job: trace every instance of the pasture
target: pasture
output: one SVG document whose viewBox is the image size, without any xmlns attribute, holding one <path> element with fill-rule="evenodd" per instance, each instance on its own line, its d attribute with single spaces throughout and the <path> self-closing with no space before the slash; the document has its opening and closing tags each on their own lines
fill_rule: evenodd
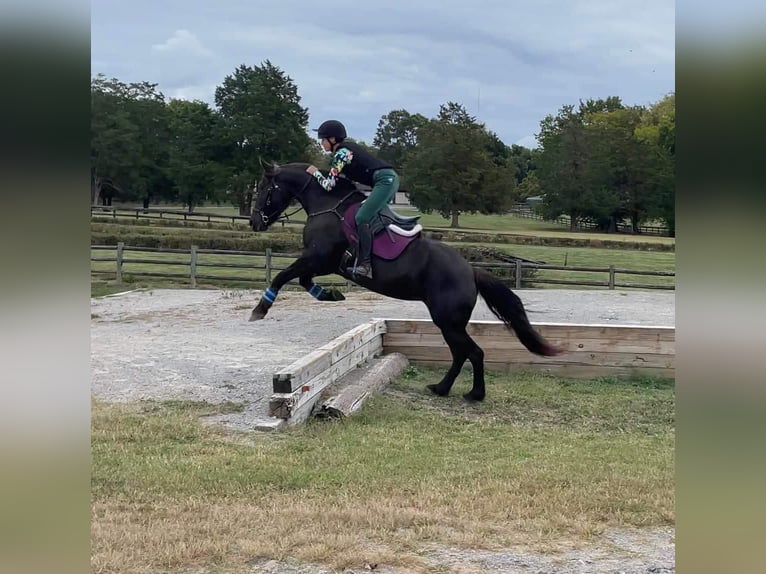
<svg viewBox="0 0 766 574">
<path fill-rule="evenodd" d="M 555 247 L 524 245 L 492 244 L 493 248 L 511 255 L 545 262 L 550 265 L 604 268 L 611 264 L 620 270 L 675 272 L 675 253 L 664 251 L 644 251 L 571 247 Z M 124 281 L 132 285 L 178 287 L 189 285 L 189 267 L 190 257 L 188 253 L 126 253 L 126 262 L 123 267 Z M 217 254 L 199 254 L 197 272 L 202 276 L 196 283 L 201 286 L 235 287 L 239 288 L 260 287 L 265 283 L 264 257 Z M 605 281 L 608 277 L 606 272 L 540 269 L 536 272 L 535 278 L 542 279 L 575 281 L 585 283 L 580 288 L 590 288 L 587 283 L 597 281 Z M 620 274 L 619 282 L 663 286 L 674 286 L 675 278 L 671 276 L 651 276 Z M 94 261 L 91 266 L 94 276 L 109 280 L 114 279 L 115 263 Z M 283 268 L 292 262 L 294 258 L 274 257 L 272 262 L 276 269 Z M 329 276 L 318 279 L 326 283 L 346 283 L 340 276 Z M 156 273 L 179 274 L 174 278 L 150 278 L 143 273 Z M 551 288 L 556 286 L 540 282 L 525 287 Z M 95 258 L 102 257 L 107 253 L 91 250 L 91 256 Z M 473 243 L 455 243 L 455 247 L 484 245 Z M 252 265 L 251 269 L 234 268 L 230 265 Z"/>
<path fill-rule="evenodd" d="M 445 228 L 443 240 L 457 247 L 491 246 L 508 254 L 560 266 L 607 268 L 611 265 L 618 269 L 651 272 L 674 273 L 675 267 L 674 238 L 569 232 L 554 224 L 508 215 L 465 215 L 466 222 L 478 227 L 475 235 L 463 228 L 458 235 Z M 121 217 L 115 220 L 95 215 L 91 224 L 93 242 L 100 244 L 152 245 L 188 249 L 192 243 L 218 249 L 234 249 L 262 252 L 269 246 L 276 252 L 292 253 L 300 250 L 301 225 L 278 226 L 267 233 L 254 233 L 242 222 L 186 222 L 170 214 L 167 220 Z M 143 263 L 127 263 L 124 270 L 124 279 L 128 284 L 143 287 L 183 287 L 189 285 L 189 255 L 142 254 Z M 200 255 L 200 275 L 208 275 L 197 282 L 201 286 L 245 288 L 261 285 L 267 276 L 262 269 L 236 269 L 229 266 L 246 261 L 243 257 L 218 254 Z M 524 287 L 551 288 L 544 280 L 577 282 L 580 288 L 603 288 L 603 283 L 609 279 L 608 271 L 593 271 L 540 269 L 535 274 L 542 282 L 524 285 Z M 671 288 L 674 284 L 674 277 L 621 274 L 615 280 L 622 285 L 633 284 Z M 114 263 L 92 262 L 94 277 L 93 293 L 104 293 L 104 283 L 114 279 Z M 148 277 L 145 272 L 186 274 L 187 278 Z M 439 215 L 424 215 L 424 225 L 438 224 Z M 234 208 L 222 207 L 205 211 L 233 214 Z M 344 282 L 335 276 L 320 279 L 324 282 Z M 263 265 L 262 257 L 251 259 L 254 267 Z M 414 212 L 411 208 L 396 206 L 401 213 Z M 277 267 L 289 264 L 290 260 L 274 261 Z M 529 242 L 543 242 L 540 246 Z M 302 211 L 295 218 L 304 216 Z"/>
<path fill-rule="evenodd" d="M 459 221 L 460 231 L 471 231 L 488 232 L 557 238 L 605 240 L 612 241 L 670 245 L 675 244 L 675 238 L 649 235 L 635 235 L 620 233 L 609 234 L 590 231 L 570 231 L 566 225 L 526 218 L 511 214 L 494 214 L 488 215 L 476 213 L 461 215 Z M 406 216 L 421 215 L 420 223 L 425 227 L 450 230 L 450 220 L 436 213 L 424 214 L 412 206 L 394 205 L 392 207 L 396 212 Z M 200 213 L 208 213 L 225 216 L 239 215 L 237 209 L 232 206 L 212 206 L 199 207 L 196 211 Z M 302 210 L 290 216 L 291 221 L 304 222 L 307 215 Z M 168 221 L 182 219 L 182 216 L 164 215 Z M 183 210 L 183 206 L 163 206 L 170 210 Z M 105 220 L 109 218 L 105 215 L 97 215 L 98 219 Z M 246 228 L 244 221 L 235 225 Z M 292 208 L 287 211 L 291 213 L 296 210 Z M 124 206 L 132 209 L 137 206 Z"/>
<path fill-rule="evenodd" d="M 667 528 L 674 524 L 674 394 L 672 381 L 650 379 L 573 381 L 538 375 L 488 375 L 488 401 L 467 407 L 457 393 L 444 400 L 425 393 L 422 386 L 440 374 L 412 367 L 386 391 L 370 400 L 359 414 L 344 421 L 315 421 L 284 434 L 232 434 L 200 423 L 200 416 L 241 408 L 235 404 L 210 405 L 192 402 L 94 403 L 92 422 L 93 466 L 93 571 L 235 572 L 264 560 L 289 561 L 363 571 L 366 563 L 395 568 L 395 572 L 446 572 L 458 564 L 467 569 L 472 551 L 486 551 L 500 559 L 528 553 L 557 559 L 557 552 L 588 547 L 610 530 Z M 659 557 L 643 556 L 643 566 L 665 566 Z M 469 386 L 467 373 L 456 382 L 456 392 Z"/>
<path fill-rule="evenodd" d="M 160 262 L 125 262 L 122 285 L 112 284 L 111 262 L 92 262 L 92 297 L 137 288 L 185 288 L 173 291 L 151 290 L 93 302 L 92 509 L 92 568 L 94 572 L 159 571 L 175 574 L 226 574 L 243 571 L 318 574 L 375 570 L 381 572 L 579 572 L 585 563 L 590 573 L 663 571 L 674 564 L 674 381 L 655 378 L 575 380 L 528 372 L 487 374 L 487 400 L 479 405 L 465 405 L 459 396 L 469 388 L 470 369 L 461 374 L 449 398 L 437 398 L 423 390 L 444 372 L 413 366 L 348 420 L 311 422 L 279 433 L 251 432 L 265 416 L 273 371 L 364 320 L 379 316 L 427 318 L 423 305 L 392 301 L 354 289 L 345 303 L 318 303 L 304 293 L 282 293 L 267 320 L 255 325 L 245 320 L 260 293 L 235 290 L 264 288 L 266 270 L 232 268 L 246 260 L 261 266 L 263 258 L 200 253 L 197 274 L 217 277 L 199 279 L 196 286 L 223 290 L 189 290 L 189 253 L 126 253 L 126 257 Z M 674 245 L 674 239 L 570 232 L 561 226 L 512 216 L 461 216 L 462 228 L 534 237 L 626 242 L 627 249 L 491 243 L 496 250 L 554 265 L 616 267 L 636 270 L 675 271 L 675 252 L 652 250 L 655 245 Z M 519 291 L 533 321 L 673 324 L 673 292 L 545 289 Z M 270 238 L 294 240 L 300 226 L 259 235 L 238 224 L 96 220 L 91 230 L 120 242 L 132 236 L 179 246 L 201 240 L 239 242 L 241 249 Z M 602 274 L 540 269 L 538 277 L 603 281 Z M 671 285 L 673 277 L 640 277 L 626 280 Z M 447 227 L 448 220 L 426 215 L 422 224 Z M 177 273 L 175 279 L 140 275 L 147 272 Z M 493 318 L 481 304 L 474 318 Z M 273 257 L 275 267 L 288 265 L 293 259 Z M 343 281 L 335 275 L 317 282 Z"/>
</svg>

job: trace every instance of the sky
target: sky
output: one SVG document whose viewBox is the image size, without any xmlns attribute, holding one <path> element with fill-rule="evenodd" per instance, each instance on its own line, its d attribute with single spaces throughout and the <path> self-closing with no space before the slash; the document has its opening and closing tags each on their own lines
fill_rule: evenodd
<svg viewBox="0 0 766 574">
<path fill-rule="evenodd" d="M 535 147 L 541 119 L 568 104 L 577 105 L 580 100 L 618 96 L 628 105 L 650 105 L 675 89 L 675 4 L 668 0 L 478 0 L 471 2 L 447 0 L 387 0 L 383 2 L 312 2 L 305 0 L 128 0 L 91 0 L 91 71 L 126 82 L 153 81 L 167 98 L 199 99 L 214 104 L 214 89 L 240 65 L 256 66 L 268 59 L 296 82 L 302 105 L 309 109 L 309 128 L 316 128 L 325 118 L 343 121 L 351 137 L 371 144 L 381 116 L 399 108 L 433 118 L 443 103 L 459 102 L 506 143 Z"/>
</svg>

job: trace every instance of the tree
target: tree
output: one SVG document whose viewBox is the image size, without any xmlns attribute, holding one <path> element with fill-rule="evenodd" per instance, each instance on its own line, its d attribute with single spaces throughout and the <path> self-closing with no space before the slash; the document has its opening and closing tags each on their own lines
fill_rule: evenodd
<svg viewBox="0 0 766 574">
<path fill-rule="evenodd" d="M 634 233 L 639 233 L 639 224 L 646 219 L 653 200 L 651 190 L 648 184 L 649 159 L 645 145 L 635 138 L 634 133 L 640 121 L 642 108 L 632 107 L 603 112 L 595 112 L 588 114 L 586 123 L 593 154 L 594 184 L 601 188 L 609 195 L 610 201 L 594 215 L 607 223 L 600 226 L 608 231 L 616 231 L 617 224 L 626 218 L 630 219 Z"/>
<path fill-rule="evenodd" d="M 261 66 L 250 67 L 242 64 L 215 89 L 215 102 L 223 117 L 227 135 L 233 146 L 233 153 L 230 159 L 229 196 L 233 204 L 238 206 L 241 214 L 249 213 L 248 193 L 262 174 L 261 160 L 272 162 L 306 161 L 310 159 L 310 139 L 307 132 L 308 120 L 308 110 L 300 105 L 301 99 L 294 81 L 267 59 Z"/>
<path fill-rule="evenodd" d="M 518 186 L 518 192 L 519 200 L 525 200 L 531 197 L 536 197 L 540 195 L 541 189 L 539 180 L 535 171 L 531 171 Z"/>
<path fill-rule="evenodd" d="M 379 120 L 373 144 L 379 151 L 379 157 L 388 162 L 396 169 L 402 170 L 407 152 L 413 149 L 417 145 L 419 129 L 428 123 L 428 119 L 420 114 L 411 114 L 402 108 L 401 110 L 393 110 Z"/>
<path fill-rule="evenodd" d="M 600 190 L 592 185 L 590 166 L 591 154 L 583 117 L 570 105 L 564 105 L 556 116 L 548 115 L 541 122 L 541 129 L 537 136 L 541 149 L 537 162 L 537 173 L 541 191 L 543 195 L 542 214 L 548 219 L 555 219 L 564 213 L 570 216 L 570 229 L 575 230 L 581 218 L 596 211 L 603 198 L 598 197 Z"/>
<path fill-rule="evenodd" d="M 218 188 L 223 184 L 223 165 L 214 160 L 217 144 L 216 138 L 221 136 L 218 128 L 220 124 L 220 118 L 208 104 L 200 101 L 172 100 L 168 105 L 172 137 L 169 143 L 169 152 L 168 173 L 178 194 L 177 198 L 185 204 L 190 212 L 205 200 L 218 200 Z"/>
<path fill-rule="evenodd" d="M 143 82 L 126 84 L 116 79 L 106 79 L 102 74 L 91 79 L 91 146 L 92 168 L 94 175 L 108 177 L 124 191 L 124 200 L 142 200 L 146 208 L 153 196 L 165 196 L 171 192 L 171 184 L 166 176 L 168 132 L 168 121 L 164 96 L 153 83 Z"/>
<path fill-rule="evenodd" d="M 418 129 L 418 143 L 407 155 L 404 171 L 410 186 L 410 201 L 423 212 L 438 211 L 444 218 L 451 218 L 451 227 L 459 227 L 459 215 L 463 212 L 497 213 L 507 211 L 512 201 L 515 189 L 514 169 L 500 162 L 491 152 L 496 143 L 495 138 L 470 116 L 462 105 L 451 102 L 441 106 L 439 116 Z"/>
<path fill-rule="evenodd" d="M 533 158 L 533 150 L 516 144 L 512 144 L 509 149 L 509 154 L 510 158 L 514 163 L 516 167 L 516 177 L 517 183 L 521 184 L 527 176 L 529 174 L 535 169 L 535 162 Z"/>
<path fill-rule="evenodd" d="M 637 128 L 635 134 L 637 139 L 645 144 L 652 166 L 649 176 L 649 184 L 653 187 L 654 199 L 650 215 L 661 220 L 668 226 L 671 235 L 675 236 L 675 94 L 671 93 L 646 110 L 641 119 L 641 124 Z"/>
</svg>

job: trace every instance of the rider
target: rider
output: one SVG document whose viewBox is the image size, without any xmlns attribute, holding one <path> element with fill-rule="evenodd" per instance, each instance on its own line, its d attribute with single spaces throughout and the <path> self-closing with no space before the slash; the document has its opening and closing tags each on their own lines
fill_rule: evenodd
<svg viewBox="0 0 766 574">
<path fill-rule="evenodd" d="M 372 279 L 371 254 L 372 235 L 370 229 L 370 223 L 373 218 L 394 196 L 399 186 L 399 177 L 389 164 L 375 157 L 353 141 L 346 141 L 347 133 L 343 124 L 335 119 L 323 122 L 317 130 L 322 147 L 327 152 L 334 152 L 329 173 L 326 178 L 314 165 L 308 167 L 306 171 L 314 176 L 325 190 L 329 191 L 334 187 L 341 172 L 344 176 L 352 181 L 373 187 L 372 191 L 356 213 L 356 219 L 359 241 L 357 248 L 357 265 L 346 269 L 347 273 Z"/>
</svg>

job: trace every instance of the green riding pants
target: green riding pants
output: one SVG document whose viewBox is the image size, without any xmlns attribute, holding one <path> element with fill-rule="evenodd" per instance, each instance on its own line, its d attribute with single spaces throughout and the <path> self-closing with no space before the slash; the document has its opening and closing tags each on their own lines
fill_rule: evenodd
<svg viewBox="0 0 766 574">
<path fill-rule="evenodd" d="M 399 177 L 393 169 L 385 168 L 376 171 L 373 175 L 373 185 L 371 193 L 362 204 L 355 217 L 357 225 L 368 224 L 377 213 L 384 208 L 389 201 L 394 197 L 399 187 Z"/>
</svg>

